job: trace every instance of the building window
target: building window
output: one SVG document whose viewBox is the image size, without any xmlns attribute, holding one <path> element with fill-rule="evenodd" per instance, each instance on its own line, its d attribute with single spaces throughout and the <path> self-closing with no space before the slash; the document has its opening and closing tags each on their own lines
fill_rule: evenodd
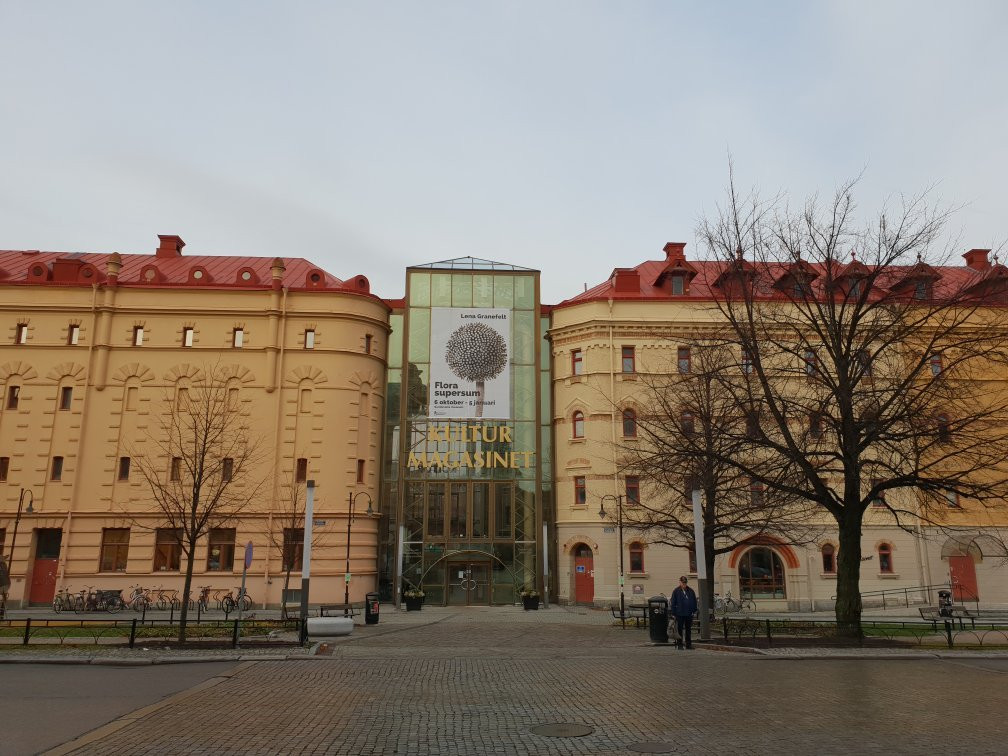
<svg viewBox="0 0 1008 756">
<path fill-rule="evenodd" d="M 640 504 L 640 481 L 639 476 L 626 476 L 625 481 L 625 490 L 626 500 L 628 504 Z"/>
<path fill-rule="evenodd" d="M 680 424 L 683 435 L 687 438 L 692 438 L 696 435 L 695 425 L 695 421 L 693 413 L 688 411 L 683 411 L 680 416 Z"/>
<path fill-rule="evenodd" d="M 915 286 L 914 293 L 914 298 L 917 300 L 924 300 L 928 298 L 928 283 L 925 281 L 918 281 Z"/>
<path fill-rule="evenodd" d="M 244 328 L 235 328 L 233 331 L 233 340 L 232 344 L 234 348 L 242 348 L 244 341 Z"/>
<path fill-rule="evenodd" d="M 60 388 L 59 410 L 65 411 L 70 410 L 72 401 L 73 388 L 69 386 L 65 386 Z"/>
<path fill-rule="evenodd" d="M 365 471 L 365 459 L 357 459 L 357 483 L 364 483 Z"/>
<path fill-rule="evenodd" d="M 193 347 L 194 331 L 194 327 L 183 327 L 182 346 L 185 347 Z"/>
<path fill-rule="evenodd" d="M 15 338 L 15 344 L 24 344 L 27 342 L 28 326 L 26 323 L 19 323 L 16 325 Z"/>
<path fill-rule="evenodd" d="M 786 598 L 786 588 L 783 564 L 777 553 L 766 547 L 755 547 L 744 553 L 739 564 L 740 594 L 745 598 L 760 598 L 781 599 Z"/>
<path fill-rule="evenodd" d="M 222 480 L 224 482 L 231 482 L 233 477 L 234 459 L 229 457 L 222 458 L 221 474 Z"/>
<path fill-rule="evenodd" d="M 76 324 L 70 324 L 68 328 L 68 334 L 67 345 L 77 345 L 79 342 L 80 326 Z"/>
<path fill-rule="evenodd" d="M 62 477 L 64 457 L 60 456 L 54 456 L 51 463 L 50 480 L 55 481 L 60 481 Z"/>
<path fill-rule="evenodd" d="M 295 478 L 296 482 L 307 482 L 308 466 L 308 462 L 307 458 L 298 458 L 296 462 L 296 474 Z"/>
<path fill-rule="evenodd" d="M 132 342 L 133 346 L 142 346 L 144 339 L 144 326 L 134 326 L 133 331 L 133 335 Z"/>
<path fill-rule="evenodd" d="M 677 369 L 680 374 L 687 374 L 691 373 L 691 351 L 689 347 L 679 347 L 677 350 Z"/>
<path fill-rule="evenodd" d="M 808 380 L 814 380 L 819 377 L 819 367 L 817 355 L 815 351 L 811 349 L 805 350 L 803 358 L 805 375 Z"/>
<path fill-rule="evenodd" d="M 941 375 L 943 371 L 943 364 L 942 357 L 940 354 L 930 355 L 929 362 L 930 371 L 933 377 L 937 377 Z"/>
<path fill-rule="evenodd" d="M 622 413 L 622 433 L 625 438 L 633 438 L 637 437 L 637 419 L 636 412 L 632 409 L 624 409 Z"/>
<path fill-rule="evenodd" d="M 835 547 L 831 544 L 826 544 L 821 547 L 822 565 L 823 574 L 836 574 L 836 552 Z"/>
<path fill-rule="evenodd" d="M 879 507 L 885 506 L 885 501 L 884 494 L 881 490 L 872 497 L 872 506 Z M 874 488 L 880 485 L 882 481 L 878 479 L 872 479 L 871 482 L 872 487 Z"/>
<path fill-rule="evenodd" d="M 574 476 L 574 506 L 585 506 L 587 501 L 586 490 L 586 480 L 585 476 Z"/>
<path fill-rule="evenodd" d="M 576 376 L 583 374 L 583 355 L 582 350 L 576 349 L 571 351 L 571 374 Z"/>
<path fill-rule="evenodd" d="M 315 329 L 306 329 L 304 336 L 304 349 L 313 349 L 315 345 Z"/>
<path fill-rule="evenodd" d="M 373 337 L 372 334 L 365 334 L 365 351 L 367 354 L 371 354 Z"/>
<path fill-rule="evenodd" d="M 879 569 L 880 573 L 893 573 L 894 569 L 893 570 L 892 548 L 890 544 L 886 543 L 881 543 L 878 548 Z"/>
<path fill-rule="evenodd" d="M 12 385 L 8 387 L 6 409 L 17 409 L 19 404 L 20 386 L 16 385 Z"/>
<path fill-rule="evenodd" d="M 753 360 L 751 355 L 747 350 L 743 349 L 742 354 L 741 367 L 743 375 L 750 375 L 753 371 Z"/>
<path fill-rule="evenodd" d="M 952 439 L 952 434 L 949 419 L 947 415 L 942 414 L 937 416 L 935 420 L 936 424 L 936 430 L 937 440 L 942 443 L 949 443 Z"/>
<path fill-rule="evenodd" d="M 873 376 L 873 363 L 870 353 L 866 350 L 859 350 L 856 355 L 856 361 L 862 377 L 870 380 Z"/>
<path fill-rule="evenodd" d="M 674 295 L 683 295 L 685 287 L 685 278 L 681 275 L 673 275 L 671 278 L 671 293 Z"/>
<path fill-rule="evenodd" d="M 123 456 L 119 458 L 118 473 L 118 480 L 125 481 L 129 479 L 131 460 L 129 456 Z"/>
<path fill-rule="evenodd" d="M 182 459 L 179 457 L 173 457 L 170 466 L 170 480 L 173 482 L 179 482 L 181 479 L 181 471 Z"/>
<path fill-rule="evenodd" d="M 956 491 L 945 489 L 943 493 L 946 503 L 949 508 L 959 508 L 959 497 Z"/>
<path fill-rule="evenodd" d="M 808 435 L 810 439 L 815 440 L 821 439 L 823 434 L 823 417 L 821 413 L 816 412 L 809 415 L 809 422 Z"/>
<path fill-rule="evenodd" d="M 181 552 L 181 542 L 182 534 L 181 530 L 169 528 L 157 528 L 155 538 L 155 550 L 153 571 L 176 571 L 180 570 Z"/>
<path fill-rule="evenodd" d="M 207 571 L 214 571 L 229 572 L 233 571 L 235 551 L 235 540 L 236 532 L 234 528 L 211 528 L 209 535 L 207 566 Z"/>
<path fill-rule="evenodd" d="M 752 507 L 762 507 L 764 504 L 764 489 L 763 485 L 757 482 L 751 482 L 749 487 L 750 491 L 750 502 Z"/>
<path fill-rule="evenodd" d="M 697 574 L 697 558 L 695 544 L 691 542 L 687 548 L 688 556 L 688 570 L 690 574 Z"/>
<path fill-rule="evenodd" d="M 639 542 L 632 542 L 629 546 L 629 551 L 630 573 L 642 573 L 645 571 L 644 566 L 644 552 L 643 545 Z"/>
<path fill-rule="evenodd" d="M 103 528 L 102 535 L 99 572 L 126 572 L 127 564 L 130 533 L 130 528 Z"/>
<path fill-rule="evenodd" d="M 0 481 L 7 481 L 9 472 L 9 468 L 10 458 L 5 456 L 6 457 L 0 457 Z"/>
<path fill-rule="evenodd" d="M 635 346 L 623 346 L 621 352 L 621 369 L 622 373 L 627 374 L 635 373 Z"/>
<path fill-rule="evenodd" d="M 304 532 L 303 528 L 284 528 L 283 535 L 283 571 L 300 570 L 303 559 L 303 552 Z"/>
<path fill-rule="evenodd" d="M 746 429 L 746 436 L 750 439 L 759 439 L 761 432 L 759 417 L 756 412 L 748 412 L 745 417 Z"/>
<path fill-rule="evenodd" d="M 584 414 L 580 411 L 574 411 L 572 418 L 572 435 L 574 439 L 584 438 Z"/>
</svg>

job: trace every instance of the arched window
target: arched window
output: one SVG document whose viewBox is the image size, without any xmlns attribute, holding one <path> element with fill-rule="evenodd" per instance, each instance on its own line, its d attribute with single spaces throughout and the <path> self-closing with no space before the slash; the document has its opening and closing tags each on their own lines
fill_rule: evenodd
<svg viewBox="0 0 1008 756">
<path fill-rule="evenodd" d="M 879 573 L 894 573 L 892 554 L 892 548 L 890 544 L 884 542 L 878 545 Z"/>
<path fill-rule="evenodd" d="M 644 573 L 644 553 L 643 544 L 635 541 L 629 545 L 629 551 L 630 573 Z"/>
<path fill-rule="evenodd" d="M 785 575 L 782 561 L 776 552 L 766 547 L 756 547 L 747 551 L 741 558 L 738 571 L 741 595 L 746 598 L 786 599 Z"/>
<path fill-rule="evenodd" d="M 821 547 L 822 563 L 823 574 L 836 574 L 836 548 L 831 544 L 826 544 Z"/>
<path fill-rule="evenodd" d="M 632 409 L 625 409 L 622 413 L 622 418 L 623 436 L 627 438 L 633 438 L 637 436 L 637 419 L 636 412 Z"/>
<path fill-rule="evenodd" d="M 580 411 L 574 411 L 572 418 L 572 438 L 584 438 L 584 414 Z"/>
</svg>

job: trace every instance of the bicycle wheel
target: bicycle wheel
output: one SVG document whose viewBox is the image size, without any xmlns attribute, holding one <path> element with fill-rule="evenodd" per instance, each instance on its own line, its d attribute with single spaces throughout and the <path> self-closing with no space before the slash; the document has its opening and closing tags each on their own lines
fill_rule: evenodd
<svg viewBox="0 0 1008 756">
<path fill-rule="evenodd" d="M 755 611 L 755 603 L 750 599 L 744 599 L 741 604 L 741 611 L 746 612 L 751 612 Z"/>
<path fill-rule="evenodd" d="M 229 595 L 224 597 L 221 601 L 221 605 L 224 612 L 228 614 L 235 610 L 236 606 L 235 600 Z"/>
<path fill-rule="evenodd" d="M 58 596 L 54 598 L 52 606 L 54 612 L 59 613 L 62 611 L 63 607 L 62 597 Z"/>
<path fill-rule="evenodd" d="M 133 599 L 131 603 L 133 610 L 137 612 L 141 612 L 145 609 L 147 602 L 145 596 L 141 595 L 136 595 Z"/>
<path fill-rule="evenodd" d="M 84 612 L 84 599 L 82 595 L 77 595 L 73 601 L 73 611 L 78 614 Z"/>
<path fill-rule="evenodd" d="M 725 602 L 723 598 L 719 596 L 715 596 L 713 607 L 716 612 L 720 613 L 724 613 L 725 607 Z"/>
<path fill-rule="evenodd" d="M 243 611 L 247 612 L 252 609 L 253 602 L 249 595 L 246 594 L 241 597 L 241 603 Z"/>
<path fill-rule="evenodd" d="M 118 613 L 123 607 L 123 602 L 121 598 L 117 596 L 112 596 L 107 599 L 105 608 L 110 613 Z"/>
</svg>

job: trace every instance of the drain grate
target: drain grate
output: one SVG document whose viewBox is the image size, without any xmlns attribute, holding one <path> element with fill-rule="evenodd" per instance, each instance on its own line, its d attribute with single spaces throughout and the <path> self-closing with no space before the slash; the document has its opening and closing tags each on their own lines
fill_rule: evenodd
<svg viewBox="0 0 1008 756">
<path fill-rule="evenodd" d="M 669 743 L 652 741 L 648 742 L 635 743 L 627 746 L 627 750 L 640 753 L 655 753 L 659 754 L 668 753 L 673 753 L 677 751 L 677 747 L 673 744 Z"/>
<path fill-rule="evenodd" d="M 573 723 L 552 723 L 535 726 L 531 730 L 533 734 L 551 737 L 580 737 L 592 734 L 594 732 L 594 728 L 585 725 Z"/>
</svg>

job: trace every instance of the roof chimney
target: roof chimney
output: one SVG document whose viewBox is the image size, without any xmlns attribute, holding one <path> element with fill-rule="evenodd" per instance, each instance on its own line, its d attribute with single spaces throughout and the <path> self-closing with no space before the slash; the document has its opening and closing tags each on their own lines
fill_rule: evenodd
<svg viewBox="0 0 1008 756">
<path fill-rule="evenodd" d="M 670 261 L 686 259 L 685 258 L 684 250 L 687 243 L 673 242 L 669 242 L 664 245 L 663 250 L 666 254 L 666 259 Z"/>
<path fill-rule="evenodd" d="M 976 270 L 987 270 L 990 266 L 988 255 L 991 249 L 971 249 L 963 255 L 966 262 L 967 267 Z"/>
<path fill-rule="evenodd" d="M 160 244 L 155 253 L 157 258 L 171 258 L 180 257 L 182 248 L 185 246 L 185 242 L 178 235 L 158 235 Z"/>
</svg>

